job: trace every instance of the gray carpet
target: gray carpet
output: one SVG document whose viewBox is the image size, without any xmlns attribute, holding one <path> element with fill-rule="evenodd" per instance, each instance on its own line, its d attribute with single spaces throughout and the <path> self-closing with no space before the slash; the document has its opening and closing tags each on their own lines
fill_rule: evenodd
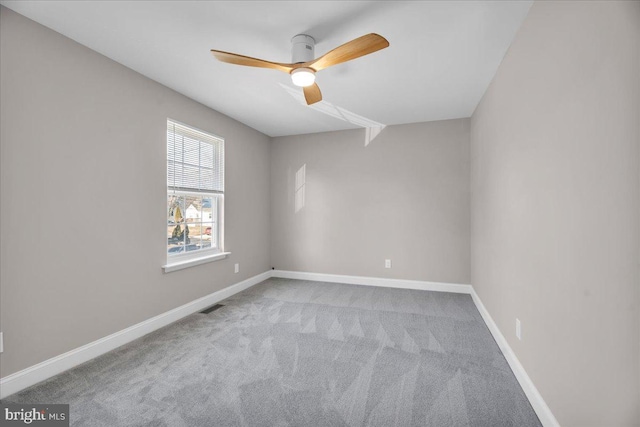
<svg viewBox="0 0 640 427">
<path fill-rule="evenodd" d="M 196 314 L 49 380 L 3 400 L 7 403 L 69 403 L 73 426 L 403 426 L 537 426 L 541 425 L 469 295 L 277 279 L 270 279 L 222 302 L 225 306 L 208 314 Z"/>
</svg>

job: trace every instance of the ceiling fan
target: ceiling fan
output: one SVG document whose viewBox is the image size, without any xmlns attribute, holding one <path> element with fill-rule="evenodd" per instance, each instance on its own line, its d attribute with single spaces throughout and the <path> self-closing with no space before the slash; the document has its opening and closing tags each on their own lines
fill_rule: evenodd
<svg viewBox="0 0 640 427">
<path fill-rule="evenodd" d="M 211 51 L 216 58 L 223 62 L 240 65 L 273 69 L 290 74 L 293 84 L 302 87 L 307 104 L 311 105 L 322 100 L 322 95 L 318 86 L 315 82 L 315 73 L 323 69 L 358 58 L 385 48 L 389 46 L 389 42 L 383 37 L 373 32 L 348 42 L 319 57 L 314 59 L 315 40 L 310 35 L 300 34 L 292 37 L 292 63 L 279 63 L 212 49 Z"/>
</svg>

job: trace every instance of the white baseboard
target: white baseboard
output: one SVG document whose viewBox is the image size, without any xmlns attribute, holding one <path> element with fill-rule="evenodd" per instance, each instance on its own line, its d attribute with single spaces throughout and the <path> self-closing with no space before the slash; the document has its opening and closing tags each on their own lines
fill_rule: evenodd
<svg viewBox="0 0 640 427">
<path fill-rule="evenodd" d="M 543 426 L 548 427 L 560 427 L 560 425 L 530 378 L 521 364 L 505 338 L 488 312 L 473 287 L 471 295 L 476 306 L 499 347 L 505 357 L 515 376 L 526 395 Z"/>
<path fill-rule="evenodd" d="M 139 338 L 147 334 L 212 305 L 271 277 L 272 271 L 270 270 L 193 301 L 98 340 L 52 358 L 0 379 L 0 399 L 52 377 Z"/>
<path fill-rule="evenodd" d="M 325 282 L 385 287 L 409 289 L 435 291 L 470 294 L 472 289 L 471 285 L 446 283 L 398 279 L 380 278 L 360 276 L 338 275 L 332 274 L 312 273 L 292 271 L 274 270 L 272 273 L 272 277 Z"/>
<path fill-rule="evenodd" d="M 485 322 L 531 404 L 533 408 L 544 427 L 561 427 L 521 364 L 506 340 L 489 314 L 471 285 L 395 279 L 376 278 L 370 277 L 327 274 L 274 270 L 271 277 L 327 282 L 411 289 L 470 294 L 477 308 Z"/>
</svg>

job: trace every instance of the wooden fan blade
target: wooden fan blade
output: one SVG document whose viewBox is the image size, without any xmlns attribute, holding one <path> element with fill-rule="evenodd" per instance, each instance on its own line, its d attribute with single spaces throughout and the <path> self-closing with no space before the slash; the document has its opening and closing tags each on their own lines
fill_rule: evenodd
<svg viewBox="0 0 640 427">
<path fill-rule="evenodd" d="M 389 42 L 383 37 L 375 33 L 371 33 L 364 36 L 357 38 L 334 49 L 322 56 L 314 60 L 305 63 L 304 66 L 312 68 L 318 71 L 328 67 L 349 61 L 385 48 L 389 46 Z"/>
<path fill-rule="evenodd" d="M 273 69 L 289 73 L 294 68 L 294 64 L 289 64 L 272 62 L 260 59 L 227 52 L 215 50 L 210 50 L 214 56 L 220 61 L 233 64 L 247 66 L 265 68 Z"/>
<path fill-rule="evenodd" d="M 307 103 L 309 105 L 313 104 L 322 100 L 322 95 L 318 85 L 315 83 L 311 85 L 303 88 L 304 95 Z"/>
</svg>

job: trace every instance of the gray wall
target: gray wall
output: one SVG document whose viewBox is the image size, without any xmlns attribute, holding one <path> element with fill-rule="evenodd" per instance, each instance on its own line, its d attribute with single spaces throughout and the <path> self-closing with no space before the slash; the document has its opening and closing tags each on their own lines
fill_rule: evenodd
<svg viewBox="0 0 640 427">
<path fill-rule="evenodd" d="M 229 118 L 207 108 L 3 7 L 0 12 L 1 174 L 0 248 L 1 252 L 0 324 L 5 340 L 5 351 L 0 357 L 2 377 L 122 329 L 269 269 L 269 138 Z M 232 252 L 231 258 L 163 275 L 161 267 L 165 262 L 166 156 L 166 121 L 169 117 L 222 136 L 226 139 L 226 248 Z M 234 262 L 240 262 L 241 273 L 233 274 Z"/>
<path fill-rule="evenodd" d="M 271 164 L 272 219 L 271 223 L 272 263 L 276 269 L 299 271 L 461 283 L 469 283 L 469 119 L 388 126 L 365 148 L 365 130 L 352 130 L 276 138 L 272 139 Z M 306 206 L 296 213 L 294 207 L 294 178 L 296 171 L 306 163 Z M 384 262 L 387 258 L 392 260 L 392 269 L 384 269 Z"/>
<path fill-rule="evenodd" d="M 471 133 L 472 231 L 472 284 L 562 426 L 608 426 L 639 425 L 639 381 L 640 192 L 640 2 L 544 2 L 535 2 L 486 94 L 472 117 Z M 515 338 L 515 318 L 522 320 L 523 341 Z"/>
</svg>

